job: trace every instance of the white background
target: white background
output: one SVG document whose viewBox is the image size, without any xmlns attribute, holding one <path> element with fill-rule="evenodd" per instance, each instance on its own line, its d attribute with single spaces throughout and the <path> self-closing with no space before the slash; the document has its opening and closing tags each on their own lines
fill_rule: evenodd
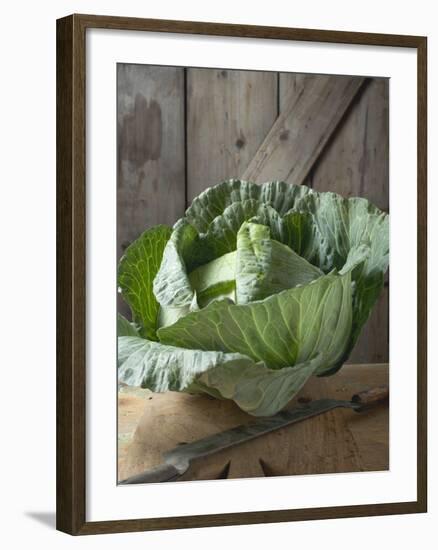
<svg viewBox="0 0 438 550">
<path fill-rule="evenodd" d="M 52 4 L 18 2 L 2 7 L 2 83 L 1 88 L 2 191 L 0 219 L 2 224 L 2 345 L 3 388 L 1 402 L 3 423 L 1 460 L 2 542 L 6 548 L 18 548 L 28 544 L 49 548 L 64 548 L 73 545 L 90 548 L 105 544 L 109 549 L 129 544 L 134 548 L 166 548 L 171 545 L 190 548 L 222 548 L 227 545 L 233 548 L 243 545 L 261 549 L 271 545 L 337 548 L 341 544 L 353 544 L 357 549 L 390 545 L 409 549 L 434 534 L 438 517 L 435 468 L 430 469 L 430 510 L 429 515 L 354 519 L 120 535 L 75 539 L 53 531 L 54 495 L 55 363 L 55 19 L 71 12 L 77 12 L 274 25 L 429 35 L 429 98 L 438 97 L 437 73 L 431 69 L 437 62 L 437 19 L 432 12 L 433 2 L 418 1 L 405 7 L 400 1 L 356 3 L 335 1 L 329 3 L 315 0 L 310 3 L 288 3 L 283 1 L 202 3 L 193 1 L 151 3 L 107 0 L 104 7 L 97 1 L 61 1 Z M 431 185 L 429 200 L 431 216 L 430 233 L 431 251 L 434 245 L 438 221 L 432 214 L 438 205 L 436 187 Z M 430 153 L 438 148 L 435 129 L 436 108 L 433 102 L 430 106 Z M 437 428 L 429 436 L 430 464 L 438 463 Z M 438 376 L 435 369 L 430 368 L 430 398 L 436 393 Z M 437 161 L 430 158 L 429 182 L 437 179 Z M 436 259 L 430 258 L 430 281 L 438 278 Z M 437 418 L 438 406 L 430 399 L 430 419 Z M 437 296 L 436 285 L 431 284 L 429 293 L 431 307 Z M 437 364 L 437 352 L 430 346 L 429 365 Z M 430 307 L 430 325 L 436 326 L 436 308 Z"/>
</svg>

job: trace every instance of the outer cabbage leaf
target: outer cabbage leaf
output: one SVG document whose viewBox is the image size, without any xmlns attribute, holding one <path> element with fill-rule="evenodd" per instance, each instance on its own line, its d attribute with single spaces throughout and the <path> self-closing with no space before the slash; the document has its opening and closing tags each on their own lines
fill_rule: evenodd
<svg viewBox="0 0 438 550">
<path fill-rule="evenodd" d="M 384 282 L 384 276 L 389 264 L 389 216 L 364 199 L 349 199 L 350 233 L 350 248 L 358 247 L 363 243 L 369 246 L 369 256 L 363 264 L 353 272 L 353 279 L 355 286 L 353 294 L 353 321 L 351 347 L 355 344 L 360 334 L 361 329 L 367 320 L 381 292 Z"/>
<path fill-rule="evenodd" d="M 286 290 L 263 300 L 243 305 L 234 305 L 227 302 L 214 302 L 205 308 L 182 318 L 172 325 L 158 330 L 159 340 L 166 344 L 191 349 L 211 350 L 242 353 L 257 362 L 262 361 L 270 368 L 281 368 L 310 360 L 319 352 L 325 353 L 326 363 L 318 372 L 322 372 L 336 364 L 345 354 L 350 337 L 352 322 L 351 277 L 349 271 L 341 276 L 335 273 L 321 277 L 306 285 Z"/>
<path fill-rule="evenodd" d="M 186 214 L 188 221 L 202 233 L 206 232 L 212 221 L 223 213 L 226 208 L 232 204 L 245 201 L 252 198 L 262 204 L 268 204 L 281 215 L 293 208 L 300 199 L 312 190 L 305 186 L 293 185 L 277 181 L 260 184 L 232 179 L 207 189 L 194 199 Z"/>
<path fill-rule="evenodd" d="M 371 251 L 369 246 L 365 244 L 361 244 L 350 249 L 346 261 L 339 273 L 342 274 L 352 270 L 352 279 L 357 278 L 357 274 L 355 277 L 355 269 L 359 274 L 363 271 L 364 263 L 368 260 Z"/>
<path fill-rule="evenodd" d="M 118 269 L 118 284 L 124 299 L 130 307 L 134 323 L 139 324 L 139 331 L 142 336 L 152 340 L 156 340 L 156 328 L 159 305 L 153 292 L 153 280 L 161 264 L 164 250 L 171 233 L 171 229 L 163 225 L 159 225 L 145 232 L 128 247 L 120 261 Z"/>
<path fill-rule="evenodd" d="M 241 409 L 255 416 L 275 415 L 298 392 L 307 380 L 325 360 L 321 353 L 308 362 L 278 370 L 269 369 L 262 364 L 258 364 L 242 354 L 182 349 L 153 342 L 137 337 L 119 337 L 119 381 L 134 386 L 148 388 L 156 392 L 173 391 L 201 392 L 228 399 L 233 399 Z"/>
<path fill-rule="evenodd" d="M 142 338 L 125 336 L 118 339 L 118 371 L 119 381 L 132 386 L 140 386 L 158 392 L 172 391 L 195 390 L 191 386 L 199 375 L 215 367 L 226 365 L 233 369 L 238 369 L 253 365 L 253 361 L 249 358 L 237 353 L 226 353 L 214 351 L 189 350 L 149 341 Z"/>
<path fill-rule="evenodd" d="M 157 328 L 170 325 L 176 322 L 180 318 L 186 315 L 191 312 L 200 310 L 198 303 L 196 292 L 194 292 L 192 302 L 188 305 L 180 307 L 164 306 L 160 306 L 158 315 L 157 324 Z"/>
<path fill-rule="evenodd" d="M 353 290 L 353 324 L 349 351 L 352 349 L 379 296 L 383 286 L 384 274 L 388 268 L 389 258 L 389 218 L 387 214 L 379 209 L 364 198 L 354 198 L 346 199 L 334 193 L 310 193 L 299 201 L 298 208 L 309 211 L 312 215 L 319 232 L 327 243 L 332 255 L 333 268 L 342 269 L 352 254 L 363 246 L 368 247 L 369 252 L 364 262 L 352 272 Z"/>
<path fill-rule="evenodd" d="M 183 219 L 175 224 L 171 237 L 167 244 L 163 254 L 163 259 L 159 269 L 153 281 L 153 291 L 157 300 L 161 306 L 170 306 L 176 308 L 190 306 L 194 297 L 194 293 L 189 280 L 184 257 L 189 255 L 198 238 L 198 234 L 195 228 Z"/>
<path fill-rule="evenodd" d="M 269 416 L 278 412 L 295 396 L 305 383 L 318 369 L 325 364 L 326 360 L 323 354 L 318 354 L 315 358 L 303 363 L 298 364 L 292 367 L 285 367 L 281 369 L 270 369 L 261 363 L 244 365 L 237 368 L 230 364 L 225 364 L 204 372 L 197 380 L 198 387 L 210 394 L 214 389 L 223 397 L 235 401 L 238 406 L 245 411 L 255 416 Z"/>
<path fill-rule="evenodd" d="M 137 326 L 133 323 L 129 322 L 124 316 L 118 313 L 117 320 L 117 336 L 140 336 L 139 330 Z"/>
</svg>

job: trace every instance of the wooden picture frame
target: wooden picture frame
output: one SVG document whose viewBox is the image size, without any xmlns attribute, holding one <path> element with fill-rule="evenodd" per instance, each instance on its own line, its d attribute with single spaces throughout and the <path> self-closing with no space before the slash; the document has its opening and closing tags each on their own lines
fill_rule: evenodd
<svg viewBox="0 0 438 550">
<path fill-rule="evenodd" d="M 255 26 L 86 15 L 74 15 L 57 20 L 57 529 L 75 535 L 228 525 L 233 525 L 426 512 L 427 508 L 427 305 L 427 49 L 427 38 L 419 36 L 412 36 Z M 418 144 L 417 148 L 418 276 L 417 298 L 418 302 L 417 373 L 417 499 L 407 502 L 283 510 L 90 522 L 86 522 L 86 370 L 85 347 L 86 325 L 86 251 L 85 132 L 86 122 L 85 93 L 86 58 L 85 33 L 92 28 L 202 35 L 398 47 L 415 49 L 417 54 L 417 94 Z"/>
</svg>

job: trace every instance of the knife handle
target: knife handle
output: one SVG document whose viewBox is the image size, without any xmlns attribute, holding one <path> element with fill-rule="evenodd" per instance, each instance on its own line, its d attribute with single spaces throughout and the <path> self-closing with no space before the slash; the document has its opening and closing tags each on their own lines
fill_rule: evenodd
<svg viewBox="0 0 438 550">
<path fill-rule="evenodd" d="M 387 402 L 389 398 L 389 387 L 386 385 L 381 385 L 368 390 L 363 391 L 353 395 L 351 401 L 360 405 L 363 407 L 368 407 L 374 405 L 378 403 Z"/>
<path fill-rule="evenodd" d="M 181 476 L 181 472 L 171 464 L 163 463 L 156 467 L 133 476 L 127 478 L 119 482 L 119 485 L 166 482 L 175 480 L 177 478 Z"/>
</svg>

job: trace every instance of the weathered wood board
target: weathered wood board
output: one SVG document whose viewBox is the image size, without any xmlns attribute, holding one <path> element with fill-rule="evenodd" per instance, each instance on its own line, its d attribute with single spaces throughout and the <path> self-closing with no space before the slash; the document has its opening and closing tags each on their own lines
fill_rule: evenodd
<svg viewBox="0 0 438 550">
<path fill-rule="evenodd" d="M 185 480 L 249 477 L 385 470 L 389 467 L 388 431 L 389 419 L 388 405 L 378 405 L 373 409 L 359 414 L 350 410 L 338 409 L 282 429 L 254 440 L 195 462 L 184 476 Z M 119 393 L 119 480 L 134 475 L 161 462 L 161 454 L 173 447 L 255 420 L 229 401 L 221 401 L 205 396 L 198 396 L 172 392 L 155 394 L 146 390 L 124 387 Z M 345 365 L 335 376 L 323 378 L 312 378 L 289 406 L 296 406 L 301 402 L 323 398 L 350 399 L 353 394 L 372 387 L 388 383 L 388 364 L 375 365 Z"/>
<path fill-rule="evenodd" d="M 346 197 L 355 196 L 365 197 L 383 210 L 388 211 L 389 207 L 389 91 L 388 80 L 384 78 L 367 79 L 366 84 L 354 100 L 344 119 L 325 148 L 313 169 L 311 179 L 312 187 L 320 191 L 334 191 Z"/>
<path fill-rule="evenodd" d="M 205 69 L 187 69 L 187 197 L 189 202 L 206 188 L 230 178 L 239 178 L 247 167 L 277 117 L 278 112 L 277 97 L 277 74 L 272 72 Z"/>
<path fill-rule="evenodd" d="M 298 88 L 285 89 L 281 112 L 241 178 L 262 183 L 271 180 L 280 180 L 298 184 L 304 183 L 310 171 L 335 130 L 344 114 L 363 84 L 365 79 L 358 77 L 321 75 L 317 78 L 303 79 Z"/>
<path fill-rule="evenodd" d="M 149 227 L 162 223 L 172 225 L 183 213 L 185 208 L 184 79 L 184 69 L 180 68 L 127 64 L 119 64 L 117 70 L 118 101 L 117 124 L 117 171 L 117 255 L 119 259 L 127 246 Z M 127 308 L 120 299 L 119 310 L 126 314 Z"/>
</svg>

